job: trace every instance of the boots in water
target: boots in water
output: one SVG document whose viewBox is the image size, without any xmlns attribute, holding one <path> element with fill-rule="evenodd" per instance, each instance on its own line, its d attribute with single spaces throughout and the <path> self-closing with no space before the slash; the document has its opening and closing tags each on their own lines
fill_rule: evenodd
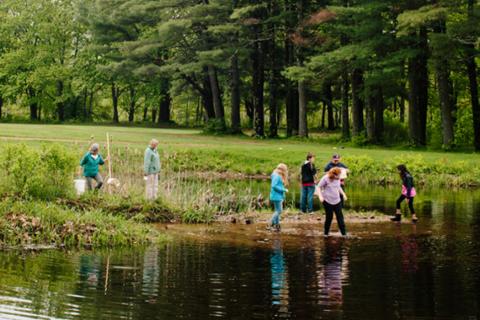
<svg viewBox="0 0 480 320">
<path fill-rule="evenodd" d="M 401 214 L 395 214 L 395 217 L 391 218 L 390 220 L 393 222 L 401 222 Z"/>
</svg>

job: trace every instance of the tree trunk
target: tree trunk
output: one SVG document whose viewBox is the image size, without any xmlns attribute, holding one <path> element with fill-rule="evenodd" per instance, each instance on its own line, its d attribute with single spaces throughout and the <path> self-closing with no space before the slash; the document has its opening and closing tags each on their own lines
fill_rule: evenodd
<svg viewBox="0 0 480 320">
<path fill-rule="evenodd" d="M 130 101 L 128 115 L 128 121 L 131 123 L 135 122 L 134 121 L 136 105 L 136 91 L 134 87 L 132 86 L 130 86 Z"/>
<path fill-rule="evenodd" d="M 152 123 L 156 123 L 157 119 L 157 107 L 153 107 L 151 111 L 151 119 L 152 117 L 151 121 Z"/>
<path fill-rule="evenodd" d="M 211 65 L 208 66 L 208 71 L 213 101 L 214 110 L 215 114 L 215 118 L 218 122 L 219 128 L 221 131 L 225 131 L 225 122 L 224 109 L 222 101 L 215 67 Z"/>
<path fill-rule="evenodd" d="M 246 112 L 249 122 L 249 128 L 253 128 L 254 114 L 254 108 L 253 99 L 250 97 L 246 97 L 245 100 L 245 106 Z"/>
<path fill-rule="evenodd" d="M 4 97 L 0 96 L 0 119 L 2 119 L 3 115 L 3 98 Z"/>
<path fill-rule="evenodd" d="M 413 145 L 418 146 L 426 146 L 426 128 L 428 104 L 428 87 L 429 83 L 427 62 L 428 64 L 427 30 L 422 27 L 420 33 L 417 37 L 417 43 L 414 45 L 418 52 L 417 55 L 409 59 L 408 73 L 409 83 L 409 89 L 410 95 L 409 100 L 409 120 L 410 138 Z"/>
<path fill-rule="evenodd" d="M 255 133 L 257 137 L 262 137 L 265 135 L 264 128 L 264 55 L 263 44 L 260 39 L 261 35 L 261 30 L 259 26 L 254 26 L 254 39 L 255 37 L 254 49 L 251 56 L 252 60 L 252 66 L 253 70 L 252 81 L 253 89 L 252 87 L 253 97 L 254 119 L 254 127 Z"/>
<path fill-rule="evenodd" d="M 307 111 L 307 106 L 304 81 L 301 79 L 298 83 L 299 106 L 299 136 L 302 137 L 308 137 Z"/>
<path fill-rule="evenodd" d="M 94 96 L 95 93 L 94 90 L 91 90 L 90 93 L 89 101 L 88 112 L 88 119 L 91 120 L 92 120 L 93 116 L 93 112 Z"/>
<path fill-rule="evenodd" d="M 207 121 L 215 118 L 215 113 L 211 86 L 208 71 L 208 69 L 204 69 L 203 87 L 202 90 L 202 101 L 205 111 L 206 122 Z"/>
<path fill-rule="evenodd" d="M 171 109 L 171 97 L 169 91 L 166 91 L 162 96 L 160 103 L 160 114 L 158 118 L 158 122 L 161 123 L 166 123 L 170 122 L 171 118 L 170 119 Z"/>
<path fill-rule="evenodd" d="M 83 108 L 82 113 L 83 121 L 86 121 L 88 117 L 88 106 L 87 108 L 88 102 L 88 89 L 86 86 L 83 91 Z"/>
<path fill-rule="evenodd" d="M 348 74 L 345 73 L 343 76 L 342 83 L 342 137 L 345 141 L 350 139 L 350 131 L 349 110 L 349 87 Z"/>
<path fill-rule="evenodd" d="M 58 101 L 56 104 L 58 120 L 62 122 L 65 120 L 65 104 L 63 100 L 63 95 L 64 85 L 63 81 L 59 80 L 56 83 L 56 93 Z"/>
<path fill-rule="evenodd" d="M 146 103 L 145 104 L 143 111 L 143 122 L 146 122 L 148 119 L 148 107 Z"/>
<path fill-rule="evenodd" d="M 333 109 L 333 96 L 331 87 L 331 83 L 328 82 L 324 84 L 323 91 L 324 100 L 327 105 L 327 129 L 330 130 L 335 130 L 334 107 Z"/>
<path fill-rule="evenodd" d="M 27 89 L 29 98 L 30 118 L 31 121 L 35 121 L 38 120 L 38 104 L 36 98 L 36 94 L 33 88 L 29 88 Z"/>
<path fill-rule="evenodd" d="M 469 80 L 469 86 L 471 99 L 472 113 L 473 118 L 474 140 L 474 147 L 476 151 L 480 151 L 480 109 L 478 89 L 477 69 L 477 65 L 475 60 L 476 54 L 476 49 L 474 43 L 467 45 L 466 51 L 467 55 L 467 59 L 466 63 L 468 76 Z M 474 8 L 475 0 L 468 0 L 468 11 L 469 19 L 474 19 Z"/>
<path fill-rule="evenodd" d="M 359 69 L 354 69 L 352 75 L 352 136 L 356 137 L 360 136 L 364 127 L 364 116 L 363 118 L 364 101 L 362 96 L 363 94 L 363 71 Z"/>
<path fill-rule="evenodd" d="M 231 72 L 231 127 L 232 133 L 241 133 L 241 126 L 240 103 L 240 78 L 238 66 L 238 55 L 235 53 L 231 58 L 230 64 Z"/>
<path fill-rule="evenodd" d="M 279 80 L 281 76 L 280 72 L 281 66 L 279 66 L 278 56 L 276 48 L 276 22 L 271 22 L 269 26 L 270 31 L 271 29 L 270 38 L 268 42 L 269 64 L 270 68 L 269 79 L 269 123 L 270 123 L 268 136 L 272 138 L 278 137 L 279 111 L 278 102 L 278 96 Z M 275 0 L 269 0 L 269 15 L 273 17 L 278 15 L 279 11 L 278 2 Z"/>
<path fill-rule="evenodd" d="M 119 90 L 115 84 L 116 83 L 112 82 L 111 89 L 112 98 L 113 110 L 113 122 L 115 123 L 119 123 L 118 101 L 119 97 Z"/>
<path fill-rule="evenodd" d="M 321 128 L 324 129 L 325 129 L 325 123 L 326 115 L 327 105 L 324 101 L 322 104 L 322 109 L 321 124 Z"/>
<path fill-rule="evenodd" d="M 285 103 L 286 107 L 286 115 L 287 137 L 298 135 L 299 115 L 299 108 L 298 101 L 299 103 L 298 91 L 295 87 L 293 82 L 288 79 L 285 79 L 286 95 Z M 295 54 L 294 45 L 291 39 L 291 35 L 295 30 L 296 23 L 290 18 L 295 14 L 296 8 L 290 1 L 285 1 L 285 12 L 287 12 L 285 24 L 287 30 L 285 40 L 285 66 L 288 67 L 293 66 L 295 62 Z"/>
<path fill-rule="evenodd" d="M 379 143 L 383 142 L 384 126 L 384 116 L 385 104 L 383 94 L 383 88 L 380 86 L 376 86 L 373 94 L 375 95 L 374 104 L 375 111 L 374 119 L 375 117 L 374 124 L 374 142 Z"/>
<path fill-rule="evenodd" d="M 365 95 L 368 97 L 368 101 L 366 109 L 366 125 L 367 141 L 371 142 L 375 142 L 375 108 L 376 104 L 374 94 L 368 90 L 369 92 Z"/>
<path fill-rule="evenodd" d="M 401 123 L 404 123 L 405 121 L 405 97 L 403 95 L 400 97 L 399 114 L 399 119 Z"/>
</svg>

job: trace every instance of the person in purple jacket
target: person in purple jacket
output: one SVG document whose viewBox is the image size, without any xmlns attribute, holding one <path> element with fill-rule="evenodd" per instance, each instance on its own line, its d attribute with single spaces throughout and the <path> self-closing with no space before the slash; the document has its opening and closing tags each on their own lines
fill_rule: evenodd
<svg viewBox="0 0 480 320">
<path fill-rule="evenodd" d="M 318 185 L 319 191 L 318 195 L 320 200 L 324 206 L 326 214 L 326 218 L 324 226 L 324 235 L 328 237 L 333 218 L 333 214 L 335 214 L 340 231 L 343 236 L 347 235 L 342 208 L 342 196 L 344 201 L 346 201 L 347 197 L 341 186 L 340 180 L 341 168 L 335 167 L 330 170 L 321 180 Z"/>
</svg>

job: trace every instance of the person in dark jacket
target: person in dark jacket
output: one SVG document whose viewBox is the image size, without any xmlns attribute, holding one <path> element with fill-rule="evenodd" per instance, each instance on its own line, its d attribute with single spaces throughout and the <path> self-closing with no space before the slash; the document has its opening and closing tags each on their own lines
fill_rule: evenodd
<svg viewBox="0 0 480 320">
<path fill-rule="evenodd" d="M 405 200 L 407 201 L 410 212 L 412 216 L 412 222 L 415 223 L 418 221 L 414 208 L 413 204 L 416 194 L 416 190 L 415 190 L 413 177 L 407 169 L 405 165 L 402 164 L 397 167 L 400 177 L 402 181 L 402 191 L 400 196 L 397 200 L 396 205 L 396 212 L 395 217 L 390 220 L 397 222 L 400 222 L 402 217 L 401 210 L 401 203 Z"/>
<path fill-rule="evenodd" d="M 314 164 L 315 160 L 315 154 L 309 153 L 306 158 L 306 160 L 301 168 L 302 191 L 301 192 L 301 211 L 304 213 L 313 213 L 313 202 L 315 190 L 315 177 L 317 173 L 317 169 L 316 169 Z"/>
</svg>

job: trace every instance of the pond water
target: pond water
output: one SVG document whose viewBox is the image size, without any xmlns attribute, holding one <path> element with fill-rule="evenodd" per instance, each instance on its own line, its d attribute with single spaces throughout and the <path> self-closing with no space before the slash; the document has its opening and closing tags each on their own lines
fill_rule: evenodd
<svg viewBox="0 0 480 320">
<path fill-rule="evenodd" d="M 179 226 L 159 226 L 171 233 L 174 241 L 164 246 L 132 250 L 84 251 L 0 252 L 0 319 L 206 319 L 210 318 L 245 319 L 476 319 L 480 312 L 480 191 L 442 192 L 423 192 L 419 198 L 417 208 L 421 220 L 418 225 L 381 223 L 350 225 L 349 230 L 353 236 L 350 240 L 334 237 L 325 239 L 320 236 L 321 224 L 286 225 L 281 234 L 268 233 L 261 225 Z M 350 190 L 350 206 L 392 212 L 396 190 L 371 188 Z"/>
</svg>

